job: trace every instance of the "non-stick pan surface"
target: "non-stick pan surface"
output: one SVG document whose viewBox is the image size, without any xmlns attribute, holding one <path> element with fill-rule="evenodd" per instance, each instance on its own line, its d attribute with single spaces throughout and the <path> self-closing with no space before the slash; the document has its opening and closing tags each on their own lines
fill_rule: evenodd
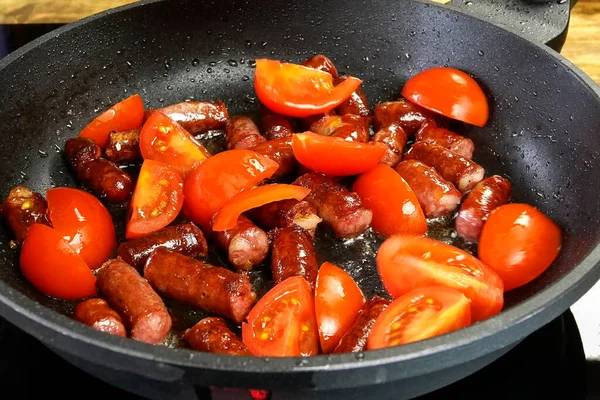
<svg viewBox="0 0 600 400">
<path fill-rule="evenodd" d="M 131 5 L 62 28 L 34 42 L 0 62 L 0 167 L 0 193 L 5 196 L 14 185 L 23 184 L 43 193 L 49 186 L 76 185 L 62 160 L 61 149 L 66 139 L 77 134 L 100 110 L 133 93 L 140 93 L 149 108 L 193 98 L 225 101 L 231 114 L 253 112 L 257 107 L 251 83 L 255 58 L 268 57 L 298 62 L 317 52 L 330 56 L 341 70 L 360 77 L 371 104 L 397 98 L 405 80 L 427 67 L 446 65 L 465 70 L 477 77 L 489 95 L 492 113 L 488 127 L 467 130 L 476 147 L 475 159 L 485 165 L 487 172 L 507 175 L 513 182 L 515 200 L 537 205 L 564 229 L 564 248 L 554 265 L 536 281 L 506 295 L 507 306 L 500 315 L 453 333 L 413 344 L 371 352 L 299 359 L 233 358 L 150 345 L 99 333 L 62 315 L 70 308 L 37 293 L 20 275 L 15 251 L 8 249 L 9 235 L 3 230 L 0 235 L 0 313 L 53 348 L 73 357 L 112 368 L 167 381 L 186 380 L 195 384 L 287 389 L 318 389 L 347 388 L 401 380 L 406 387 L 419 386 L 412 393 L 429 391 L 480 368 L 569 307 L 599 278 L 600 201 L 594 190 L 600 187 L 600 175 L 595 173 L 600 149 L 600 100 L 598 87 L 574 66 L 554 52 L 482 21 L 436 5 L 410 1 L 354 0 L 341 3 L 327 0 L 250 2 L 239 1 L 205 2 L 175 0 Z M 345 266 L 355 265 L 376 275 L 371 256 L 359 248 L 338 262 Z M 452 371 L 445 379 L 435 374 Z"/>
</svg>

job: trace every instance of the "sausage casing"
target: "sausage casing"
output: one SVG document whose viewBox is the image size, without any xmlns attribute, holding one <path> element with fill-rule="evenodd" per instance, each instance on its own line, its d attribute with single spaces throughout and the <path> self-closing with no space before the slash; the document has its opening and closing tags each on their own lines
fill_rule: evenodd
<svg viewBox="0 0 600 400">
<path fill-rule="evenodd" d="M 261 111 L 260 122 L 261 131 L 267 140 L 274 140 L 286 138 L 292 136 L 293 130 L 290 119 L 287 117 L 276 113 L 263 106 Z"/>
<path fill-rule="evenodd" d="M 118 164 L 136 163 L 142 160 L 141 152 L 139 145 L 140 129 L 128 130 L 130 131 L 114 132 L 110 133 L 107 145 L 105 149 L 105 155 L 108 160 Z"/>
<path fill-rule="evenodd" d="M 402 159 L 404 148 L 407 142 L 407 135 L 399 125 L 395 124 L 390 125 L 382 128 L 373 136 L 372 141 L 382 143 L 387 147 L 386 153 L 385 153 L 380 162 L 385 164 L 391 167 L 395 167 Z"/>
<path fill-rule="evenodd" d="M 357 115 L 348 114 L 342 115 L 325 116 L 313 123 L 310 128 L 310 131 L 321 135 L 341 138 L 345 140 L 361 142 L 365 143 L 369 141 L 369 130 L 367 124 L 366 119 Z"/>
<path fill-rule="evenodd" d="M 275 286 L 292 276 L 300 276 L 304 277 L 311 287 L 315 287 L 318 271 L 318 265 L 316 257 L 316 252 L 313 245 L 313 237 L 305 230 L 297 226 L 291 226 L 283 228 L 276 228 L 268 233 L 272 239 L 271 269 L 273 276 Z"/>
<path fill-rule="evenodd" d="M 228 112 L 224 102 L 187 101 L 160 108 L 156 110 L 160 112 L 179 124 L 190 133 L 194 135 L 204 133 L 210 130 L 223 129 L 228 119 Z M 149 111 L 146 116 L 148 116 L 152 111 Z"/>
<path fill-rule="evenodd" d="M 203 319 L 185 332 L 183 338 L 186 343 L 194 350 L 199 351 L 220 354 L 243 356 L 251 355 L 241 339 L 236 336 L 227 326 L 224 319 L 213 317 Z"/>
<path fill-rule="evenodd" d="M 377 318 L 385 309 L 390 303 L 390 301 L 380 297 L 376 296 L 364 304 L 352 326 L 341 338 L 333 353 L 361 352 L 361 351 L 365 350 L 368 337 Z"/>
<path fill-rule="evenodd" d="M 263 262 L 267 256 L 269 251 L 269 242 L 268 237 L 265 231 L 257 226 L 242 214 L 238 219 L 236 227 L 225 231 L 213 232 L 215 238 L 220 247 L 227 252 L 229 261 L 238 269 L 243 270 L 250 270 L 254 266 Z"/>
<path fill-rule="evenodd" d="M 298 165 L 298 163 L 294 155 L 292 148 L 292 140 L 291 136 L 286 138 L 276 139 L 259 143 L 252 148 L 253 151 L 268 157 L 279 164 L 279 168 L 277 170 L 271 177 L 272 180 L 276 180 L 286 176 L 295 171 Z"/>
<path fill-rule="evenodd" d="M 102 150 L 92 139 L 81 137 L 74 137 L 76 138 L 71 138 L 66 141 L 64 149 L 64 156 L 70 168 L 78 175 L 79 179 L 83 179 L 83 175 L 85 171 L 85 165 L 89 162 L 100 158 L 102 154 Z"/>
<path fill-rule="evenodd" d="M 362 117 L 372 117 L 372 112 L 365 94 L 360 86 L 351 94 L 349 98 L 339 105 L 336 109 L 337 114 L 342 115 L 349 114 L 358 115 Z M 348 76 L 340 76 L 336 79 L 334 79 L 334 84 L 337 85 L 347 79 L 348 79 Z"/>
<path fill-rule="evenodd" d="M 74 311 L 73 318 L 78 321 L 83 323 L 97 330 L 118 336 L 124 337 L 128 336 L 126 330 L 121 318 L 117 312 L 111 308 L 105 300 L 98 298 L 94 298 L 83 301 L 77 304 Z"/>
<path fill-rule="evenodd" d="M 446 129 L 437 127 L 433 121 L 428 120 L 424 122 L 419 130 L 416 134 L 416 140 L 418 141 L 440 145 L 468 159 L 471 159 L 474 151 L 474 144 L 472 140 L 457 134 Z"/>
<path fill-rule="evenodd" d="M 18 186 L 11 190 L 8 196 L 2 206 L 3 215 L 14 234 L 15 240 L 18 244 L 22 243 L 26 236 L 28 228 L 33 224 L 38 223 L 51 226 L 47 216 L 47 202 L 41 194 L 33 191 L 26 187 Z"/>
<path fill-rule="evenodd" d="M 374 107 L 374 124 L 375 132 L 394 123 L 403 128 L 407 135 L 412 136 L 420 129 L 422 123 L 427 120 L 433 120 L 439 125 L 442 120 L 441 116 L 423 108 L 404 99 L 392 102 L 385 102 L 378 104 Z"/>
<path fill-rule="evenodd" d="M 250 149 L 266 140 L 260 133 L 259 129 L 250 118 L 243 116 L 238 116 L 227 121 L 225 128 L 225 134 L 228 149 Z"/>
<path fill-rule="evenodd" d="M 290 199 L 269 203 L 257 208 L 248 211 L 249 217 L 265 230 L 269 231 L 275 228 L 282 228 L 295 225 L 307 230 L 313 237 L 317 226 L 322 220 L 317 214 L 316 207 L 305 201 L 300 201 L 293 199 Z"/>
<path fill-rule="evenodd" d="M 133 191 L 134 187 L 132 179 L 128 173 L 122 170 L 114 163 L 105 159 L 100 158 L 89 162 L 84 166 L 83 179 L 84 184 L 90 188 L 96 195 L 110 203 L 117 204 L 121 204 L 129 200 Z"/>
<path fill-rule="evenodd" d="M 318 54 L 304 61 L 301 65 L 311 68 L 317 69 L 331 74 L 334 79 L 338 77 L 338 73 L 336 68 L 332 61 L 326 56 L 321 54 Z"/>
</svg>

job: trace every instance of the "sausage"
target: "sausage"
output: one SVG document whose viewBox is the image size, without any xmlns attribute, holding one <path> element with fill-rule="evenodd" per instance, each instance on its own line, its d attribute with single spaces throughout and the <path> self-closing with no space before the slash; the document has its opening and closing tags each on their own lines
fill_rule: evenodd
<svg viewBox="0 0 600 400">
<path fill-rule="evenodd" d="M 314 290 L 318 272 L 318 265 L 316 257 L 316 252 L 313 245 L 313 237 L 305 230 L 297 226 L 291 226 L 283 228 L 276 228 L 269 232 L 272 242 L 271 269 L 275 286 L 288 278 L 294 276 L 303 276 Z"/>
<path fill-rule="evenodd" d="M 105 150 L 105 155 L 108 160 L 118 164 L 136 163 L 142 160 L 141 152 L 139 145 L 140 129 L 128 130 L 130 131 L 114 132 L 110 133 L 106 149 Z"/>
<path fill-rule="evenodd" d="M 390 301 L 378 296 L 376 296 L 364 304 L 352 326 L 341 338 L 333 353 L 337 353 L 360 352 L 365 350 L 367 339 L 377 318 L 385 309 L 390 303 Z"/>
<path fill-rule="evenodd" d="M 260 122 L 261 129 L 263 134 L 268 141 L 273 140 L 291 137 L 293 133 L 293 129 L 289 118 L 274 112 L 263 106 L 261 111 Z"/>
<path fill-rule="evenodd" d="M 365 143 L 369 141 L 369 130 L 365 119 L 357 115 L 347 114 L 345 115 L 325 116 L 312 124 L 309 131 L 326 136 L 338 137 L 350 141 L 356 141 Z"/>
<path fill-rule="evenodd" d="M 106 301 L 100 298 L 94 298 L 83 301 L 77 304 L 74 311 L 73 318 L 78 321 L 83 323 L 99 331 L 122 337 L 126 337 L 127 333 L 121 318 L 117 312 L 111 308 Z"/>
<path fill-rule="evenodd" d="M 415 194 L 427 218 L 435 218 L 447 215 L 454 211 L 459 206 L 462 195 L 453 185 L 438 174 L 435 169 L 417 160 L 407 160 L 400 163 L 396 166 L 396 170 L 408 184 Z"/>
<path fill-rule="evenodd" d="M 191 257 L 206 257 L 208 252 L 207 242 L 203 233 L 197 226 L 190 222 L 188 223 L 166 227 L 160 230 L 138 238 L 129 240 L 120 244 L 118 250 L 118 254 L 120 258 L 140 271 L 142 270 L 150 254 L 157 248 L 161 247 Z"/>
<path fill-rule="evenodd" d="M 102 150 L 95 142 L 88 138 L 80 137 L 74 137 L 76 138 L 71 138 L 66 141 L 64 149 L 64 155 L 68 165 L 78 176 L 81 180 L 85 169 L 85 165 L 89 162 L 100 158 L 102 154 Z"/>
<path fill-rule="evenodd" d="M 311 68 L 317 69 L 331 74 L 334 79 L 338 77 L 338 73 L 336 68 L 332 61 L 326 56 L 321 54 L 318 54 L 304 61 L 301 65 Z"/>
<path fill-rule="evenodd" d="M 298 163 L 294 155 L 292 148 L 292 140 L 291 136 L 286 138 L 276 139 L 262 142 L 251 148 L 254 151 L 268 157 L 279 164 L 279 167 L 275 173 L 271 176 L 270 180 L 277 180 L 286 176 L 292 173 L 296 170 Z"/>
<path fill-rule="evenodd" d="M 297 179 L 294 184 L 305 187 L 312 190 L 305 199 L 317 209 L 318 216 L 322 218 L 325 223 L 331 227 L 337 237 L 346 238 L 355 237 L 365 232 L 372 220 L 372 211 L 363 206 L 361 199 L 357 194 L 349 191 L 343 186 L 324 176 L 314 173 L 307 173 Z"/>
<path fill-rule="evenodd" d="M 223 319 L 214 317 L 209 317 L 201 320 L 195 325 L 185 331 L 183 338 L 186 343 L 193 349 L 197 351 L 238 356 L 246 356 L 251 355 L 241 339 L 236 336 L 227 326 Z"/>
<path fill-rule="evenodd" d="M 156 291 L 163 295 L 196 307 L 206 312 L 229 318 L 239 324 L 246 318 L 256 299 L 256 295 L 252 290 L 252 286 L 247 275 L 233 272 L 224 268 L 210 265 L 170 251 L 163 248 L 158 248 L 149 257 L 144 269 L 144 276 Z"/>
<path fill-rule="evenodd" d="M 392 124 L 381 129 L 373 136 L 372 141 L 382 143 L 388 147 L 380 162 L 385 164 L 391 167 L 395 167 L 402 159 L 403 152 L 407 142 L 407 136 L 404 130 L 398 124 Z"/>
<path fill-rule="evenodd" d="M 351 94 L 349 98 L 342 103 L 335 109 L 338 115 L 342 115 L 349 114 L 358 115 L 364 117 L 372 117 L 372 112 L 365 94 L 360 86 Z M 335 86 L 346 80 L 349 76 L 341 76 L 333 80 Z"/>
<path fill-rule="evenodd" d="M 251 210 L 247 213 L 256 223 L 264 229 L 269 231 L 275 228 L 282 228 L 296 225 L 306 230 L 313 236 L 317 226 L 322 220 L 317 214 L 316 208 L 306 201 L 300 201 L 293 199 L 289 199 L 265 204 L 265 205 Z"/>
<path fill-rule="evenodd" d="M 105 299 L 109 305 L 121 315 L 130 333 L 130 337 L 136 340 L 152 344 L 160 343 L 166 339 L 172 326 L 172 320 L 162 300 L 145 279 L 133 267 L 118 259 L 113 259 L 104 263 L 97 276 L 97 284 L 101 297 Z"/>
<path fill-rule="evenodd" d="M 462 136 L 443 128 L 439 128 L 433 121 L 428 120 L 423 122 L 422 126 L 416 134 L 416 140 L 418 141 L 440 145 L 468 159 L 471 159 L 474 151 L 474 145 L 472 140 Z"/>
<path fill-rule="evenodd" d="M 512 192 L 512 187 L 510 181 L 498 175 L 494 175 L 483 180 L 468 194 L 462 204 L 457 216 L 455 223 L 456 230 L 459 235 L 468 240 L 477 241 L 480 236 L 482 228 L 490 213 L 496 208 L 507 203 L 510 199 Z"/>
<path fill-rule="evenodd" d="M 482 167 L 474 162 L 459 155 L 441 146 L 422 142 L 416 142 L 406 154 L 404 159 L 416 159 L 434 168 L 442 177 L 450 182 L 459 190 L 464 193 L 473 188 L 479 182 L 484 178 L 485 171 Z"/>
<path fill-rule="evenodd" d="M 29 226 L 38 223 L 50 226 L 50 223 L 46 213 L 47 209 L 47 202 L 41 194 L 33 191 L 26 187 L 21 186 L 17 186 L 10 191 L 8 196 L 2 205 L 3 216 L 14 233 L 15 241 L 18 244 L 22 243 L 26 236 Z"/>
<path fill-rule="evenodd" d="M 250 118 L 243 116 L 239 116 L 231 119 L 226 123 L 225 131 L 227 146 L 228 149 L 250 149 L 260 143 L 267 141 L 260 133 L 259 129 Z"/>
<path fill-rule="evenodd" d="M 311 130 L 312 125 L 320 120 L 325 117 L 332 116 L 336 115 L 335 110 L 331 110 L 326 113 L 313 115 L 303 118 L 300 120 L 303 130 L 307 131 Z"/>
<path fill-rule="evenodd" d="M 161 108 L 156 110 L 167 116 L 172 120 L 180 124 L 186 130 L 193 135 L 197 135 L 211 130 L 224 129 L 228 119 L 228 110 L 223 102 L 186 101 Z M 152 109 L 146 113 L 146 118 L 152 113 Z"/>
<path fill-rule="evenodd" d="M 439 115 L 423 108 L 404 99 L 393 102 L 385 102 L 376 105 L 374 109 L 374 127 L 376 131 L 395 123 L 404 129 L 407 135 L 412 136 L 420 129 L 422 123 L 426 120 L 433 120 L 437 125 L 441 125 L 442 117 Z"/>
<path fill-rule="evenodd" d="M 227 252 L 229 261 L 238 269 L 243 270 L 251 270 L 254 266 L 263 262 L 267 256 L 269 251 L 269 243 L 267 235 L 265 231 L 258 227 L 242 214 L 238 219 L 236 227 L 225 231 L 217 232 L 213 232 L 215 239 L 220 247 Z"/>
<path fill-rule="evenodd" d="M 128 173 L 122 170 L 114 163 L 105 159 L 100 158 L 89 162 L 85 164 L 82 182 L 91 189 L 96 195 L 110 203 L 117 204 L 121 204 L 129 200 L 133 191 L 134 187 L 132 179 Z"/>
</svg>

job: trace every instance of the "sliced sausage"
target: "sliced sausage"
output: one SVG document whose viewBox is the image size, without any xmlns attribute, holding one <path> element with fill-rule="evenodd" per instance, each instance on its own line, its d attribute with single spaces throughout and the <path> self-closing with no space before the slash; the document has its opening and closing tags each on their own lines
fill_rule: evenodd
<svg viewBox="0 0 600 400">
<path fill-rule="evenodd" d="M 107 146 L 105 150 L 105 155 L 108 160 L 118 164 L 136 163 L 142 160 L 142 158 L 139 144 L 139 140 L 141 129 L 136 129 L 132 130 L 119 132 L 110 132 Z"/>
<path fill-rule="evenodd" d="M 367 339 L 377 318 L 385 309 L 390 303 L 390 301 L 380 297 L 376 296 L 364 304 L 352 326 L 341 338 L 339 343 L 333 352 L 334 353 L 360 352 L 365 350 Z"/>
<path fill-rule="evenodd" d="M 316 252 L 313 245 L 313 237 L 305 230 L 297 226 L 291 226 L 283 228 L 276 228 L 269 232 L 272 242 L 271 269 L 273 276 L 275 286 L 292 276 L 303 276 L 314 290 L 318 272 L 318 265 L 316 257 Z"/>
<path fill-rule="evenodd" d="M 334 79 L 338 77 L 338 73 L 336 68 L 332 61 L 326 56 L 321 54 L 318 54 L 304 61 L 301 65 L 311 68 L 317 69 L 331 74 Z"/>
<path fill-rule="evenodd" d="M 293 130 L 290 119 L 287 117 L 276 113 L 263 106 L 261 110 L 260 123 L 261 131 L 267 140 L 274 140 L 286 138 L 292 136 Z"/>
<path fill-rule="evenodd" d="M 89 162 L 85 165 L 82 182 L 87 186 L 99 197 L 110 203 L 117 204 L 122 204 L 129 200 L 133 192 L 134 186 L 131 176 L 126 172 L 122 170 L 114 163 L 105 159 L 100 158 Z"/>
<path fill-rule="evenodd" d="M 320 120 L 325 117 L 332 116 L 336 115 L 335 110 L 332 110 L 326 113 L 314 115 L 303 118 L 300 120 L 303 130 L 307 131 L 311 130 L 312 125 Z"/>
<path fill-rule="evenodd" d="M 186 330 L 183 337 L 184 341 L 193 349 L 197 351 L 238 356 L 242 356 L 251 355 L 241 339 L 236 336 L 227 326 L 224 319 L 213 317 L 203 319 L 191 328 Z"/>
<path fill-rule="evenodd" d="M 276 139 L 262 142 L 252 147 L 252 150 L 268 157 L 279 164 L 279 167 L 270 179 L 275 180 L 280 179 L 292 173 L 296 170 L 298 163 L 294 155 L 292 148 L 292 140 L 291 136 L 286 138 Z"/>
<path fill-rule="evenodd" d="M 407 135 L 412 136 L 420 129 L 422 123 L 426 120 L 433 120 L 439 125 L 442 120 L 441 116 L 423 108 L 404 99 L 397 100 L 399 101 L 381 103 L 375 106 L 374 111 L 374 124 L 375 132 L 394 123 L 403 128 Z"/>
<path fill-rule="evenodd" d="M 471 159 L 474 151 L 474 145 L 472 140 L 462 136 L 443 128 L 438 127 L 433 121 L 429 120 L 424 122 L 419 130 L 416 134 L 416 140 L 418 141 L 440 145 L 468 159 Z"/>
<path fill-rule="evenodd" d="M 260 133 L 259 129 L 250 118 L 243 116 L 238 116 L 227 121 L 225 128 L 225 134 L 228 149 L 250 149 L 266 140 Z"/>
<path fill-rule="evenodd" d="M 92 299 L 86 300 L 77 304 L 74 311 L 73 318 L 78 321 L 83 323 L 97 330 L 118 336 L 124 337 L 128 336 L 126 330 L 121 318 L 117 312 L 111 308 L 105 300 L 98 298 L 94 298 Z"/>
<path fill-rule="evenodd" d="M 3 216 L 14 233 L 15 242 L 19 244 L 23 242 L 26 236 L 28 228 L 33 224 L 38 223 L 51 226 L 47 216 L 47 203 L 42 194 L 33 191 L 26 187 L 21 186 L 17 186 L 10 191 L 8 196 L 2 205 Z"/>
<path fill-rule="evenodd" d="M 392 124 L 381 129 L 373 136 L 372 141 L 382 143 L 387 146 L 386 152 L 380 162 L 390 166 L 391 167 L 395 167 L 402 159 L 403 152 L 407 142 L 407 136 L 403 129 L 398 124 Z"/>
<path fill-rule="evenodd" d="M 317 214 L 316 207 L 305 201 L 300 201 L 293 199 L 279 201 L 270 203 L 251 210 L 247 213 L 259 226 L 268 231 L 274 228 L 282 228 L 296 225 L 306 230 L 313 236 L 317 226 L 322 220 Z"/>
<path fill-rule="evenodd" d="M 86 164 L 101 157 L 102 153 L 102 149 L 91 139 L 82 137 L 74 137 L 76 138 L 71 138 L 66 141 L 64 149 L 64 156 L 70 168 L 78 175 L 79 179 L 82 179 Z"/>
<path fill-rule="evenodd" d="M 265 231 L 257 226 L 242 214 L 238 219 L 236 227 L 226 231 L 217 232 L 213 232 L 215 239 L 221 248 L 227 252 L 229 261 L 238 269 L 243 270 L 251 270 L 254 266 L 263 262 L 267 256 L 269 251 L 269 242 L 268 237 Z"/>
<path fill-rule="evenodd" d="M 341 138 L 345 140 L 361 142 L 365 143 L 369 141 L 369 130 L 367 125 L 365 119 L 357 115 L 347 114 L 343 115 L 325 116 L 320 119 L 311 125 L 310 131 L 321 135 Z"/>
<path fill-rule="evenodd" d="M 167 116 L 172 120 L 180 124 L 185 130 L 194 135 L 204 133 L 210 130 L 224 129 L 228 118 L 228 112 L 224 102 L 187 101 L 160 108 L 156 110 Z M 148 116 L 152 111 L 149 111 L 146 116 Z"/>
<path fill-rule="evenodd" d="M 372 112 L 365 94 L 360 86 L 351 94 L 349 98 L 339 105 L 336 109 L 337 114 L 341 115 L 350 114 L 357 115 L 368 118 L 372 116 Z M 349 76 L 341 76 L 333 80 L 335 86 L 346 80 Z"/>
</svg>

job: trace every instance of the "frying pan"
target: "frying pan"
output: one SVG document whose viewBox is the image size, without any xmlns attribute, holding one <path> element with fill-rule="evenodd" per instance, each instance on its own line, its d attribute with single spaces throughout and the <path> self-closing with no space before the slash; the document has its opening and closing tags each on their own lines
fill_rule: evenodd
<svg viewBox="0 0 600 400">
<path fill-rule="evenodd" d="M 448 7 L 415 1 L 349 0 L 342 3 L 326 0 L 272 0 L 268 2 L 171 0 L 141 2 L 97 15 L 56 30 L 0 61 L 0 167 L 0 192 L 5 196 L 14 185 L 23 184 L 42 192 L 52 185 L 76 185 L 59 152 L 67 138 L 75 135 L 102 109 L 138 91 L 150 108 L 190 98 L 224 100 L 232 114 L 256 111 L 257 106 L 251 83 L 254 58 L 269 57 L 299 62 L 317 51 L 329 55 L 341 70 L 360 77 L 371 104 L 397 98 L 403 83 L 411 76 L 428 67 L 447 65 L 472 73 L 485 88 L 491 103 L 491 120 L 484 129 L 472 128 L 466 132 L 476 143 L 475 157 L 490 174 L 501 173 L 513 180 L 514 200 L 536 205 L 558 223 L 564 231 L 564 246 L 556 262 L 537 281 L 506 294 L 506 309 L 497 316 L 452 333 L 413 344 L 365 353 L 281 359 L 229 357 L 150 345 L 99 333 L 67 317 L 72 305 L 40 295 L 19 274 L 16 252 L 8 248 L 8 232 L 0 233 L 0 314 L 82 368 L 100 376 L 101 371 L 116 371 L 121 379 L 139 382 L 139 392 L 153 398 L 195 398 L 194 386 L 265 388 L 286 394 L 284 398 L 303 395 L 318 398 L 334 391 L 342 398 L 365 398 L 365 392 L 374 397 L 382 386 L 396 399 L 413 397 L 461 379 L 502 355 L 529 334 L 562 313 L 599 279 L 600 201 L 594 189 L 600 187 L 600 174 L 595 173 L 600 150 L 600 89 L 576 67 L 548 47 L 530 41 L 540 39 L 561 48 L 571 3 L 531 4 L 515 0 L 478 2 Z M 380 289 L 368 243 L 351 247 L 330 247 L 327 255 L 351 272 L 369 295 Z M 462 12 L 458 8 L 504 19 L 505 29 Z M 536 35 L 533 23 L 546 24 Z M 114 209 L 115 216 L 123 216 L 123 210 Z"/>
</svg>

